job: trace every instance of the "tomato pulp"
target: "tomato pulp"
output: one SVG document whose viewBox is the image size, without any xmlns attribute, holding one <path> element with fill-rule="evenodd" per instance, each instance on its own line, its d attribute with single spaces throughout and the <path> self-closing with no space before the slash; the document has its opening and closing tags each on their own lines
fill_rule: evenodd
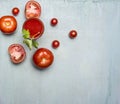
<svg viewBox="0 0 120 104">
<path fill-rule="evenodd" d="M 21 63 L 23 60 L 24 62 L 25 56 L 26 58 L 26 54 L 25 50 L 22 45 L 18 44 L 13 44 L 8 47 L 8 52 L 10 56 L 11 61 L 16 64 Z"/>
<path fill-rule="evenodd" d="M 39 68 L 47 68 L 48 67 L 53 63 L 54 57 L 53 53 L 48 49 L 44 48 L 39 48 L 33 55 L 33 61 L 35 65 Z"/>
<path fill-rule="evenodd" d="M 33 0 L 31 0 L 27 2 L 25 6 L 25 16 L 27 19 L 32 18 L 39 18 L 41 14 L 41 7 L 39 3 Z"/>
<path fill-rule="evenodd" d="M 39 19 L 35 18 L 31 18 L 31 19 L 26 20 L 23 25 L 23 29 L 28 30 L 29 30 L 30 34 L 30 38 L 37 39 L 41 36 L 42 36 L 42 35 L 44 31 L 44 26 L 43 22 Z"/>
</svg>

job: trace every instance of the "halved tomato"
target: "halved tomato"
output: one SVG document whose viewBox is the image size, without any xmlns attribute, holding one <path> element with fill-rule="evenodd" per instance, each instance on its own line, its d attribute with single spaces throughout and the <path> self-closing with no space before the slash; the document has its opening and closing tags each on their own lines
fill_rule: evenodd
<svg viewBox="0 0 120 104">
<path fill-rule="evenodd" d="M 27 19 L 32 18 L 39 18 L 41 14 L 41 7 L 39 3 L 33 0 L 31 0 L 27 2 L 25 6 L 25 16 Z"/>
<path fill-rule="evenodd" d="M 13 44 L 8 47 L 8 52 L 10 56 L 11 61 L 16 64 L 21 63 L 23 60 L 24 62 L 25 56 L 26 58 L 26 53 L 24 47 L 22 45 L 18 44 Z"/>
</svg>

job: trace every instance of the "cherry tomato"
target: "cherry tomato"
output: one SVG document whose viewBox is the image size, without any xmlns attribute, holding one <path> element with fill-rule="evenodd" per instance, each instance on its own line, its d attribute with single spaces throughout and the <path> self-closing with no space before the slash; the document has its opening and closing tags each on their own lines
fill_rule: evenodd
<svg viewBox="0 0 120 104">
<path fill-rule="evenodd" d="M 52 43 L 52 47 L 55 49 L 59 47 L 60 43 L 58 40 L 54 40 Z"/>
<path fill-rule="evenodd" d="M 44 26 L 43 22 L 39 19 L 35 18 L 31 18 L 29 19 L 28 19 L 24 22 L 23 27 L 23 29 L 28 30 L 29 30 L 30 34 L 30 37 L 36 39 L 38 39 L 41 35 L 42 37 L 42 35 L 44 31 Z"/>
<path fill-rule="evenodd" d="M 51 25 L 53 26 L 57 25 L 58 21 L 57 18 L 52 18 L 51 21 Z"/>
<path fill-rule="evenodd" d="M 49 67 L 53 62 L 54 58 L 54 56 L 52 52 L 48 49 L 44 48 L 39 48 L 33 55 L 33 61 L 36 66 L 41 69 Z"/>
<path fill-rule="evenodd" d="M 19 44 L 13 44 L 8 47 L 8 51 L 11 61 L 16 64 L 23 62 L 26 56 L 26 53 L 23 46 Z"/>
<path fill-rule="evenodd" d="M 27 19 L 32 18 L 39 18 L 41 14 L 41 7 L 39 3 L 33 0 L 31 0 L 27 2 L 25 6 L 25 16 Z"/>
<path fill-rule="evenodd" d="M 16 14 L 17 16 L 19 12 L 19 8 L 15 7 L 12 9 L 12 14 L 16 16 Z"/>
<path fill-rule="evenodd" d="M 75 30 L 71 30 L 69 33 L 69 37 L 72 39 L 75 39 L 73 38 L 77 37 L 77 31 Z"/>
<path fill-rule="evenodd" d="M 2 18 L 1 16 L 0 23 L 0 28 L 2 32 L 6 34 L 10 34 L 14 32 L 15 31 L 17 27 L 17 23 L 16 19 L 12 16 L 3 16 Z"/>
</svg>

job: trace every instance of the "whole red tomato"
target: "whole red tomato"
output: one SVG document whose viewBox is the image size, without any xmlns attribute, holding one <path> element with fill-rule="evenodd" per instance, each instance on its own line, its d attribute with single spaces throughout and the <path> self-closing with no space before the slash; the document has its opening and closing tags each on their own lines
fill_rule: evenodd
<svg viewBox="0 0 120 104">
<path fill-rule="evenodd" d="M 77 31 L 75 30 L 71 30 L 69 33 L 69 37 L 72 39 L 76 38 L 77 36 Z"/>
<path fill-rule="evenodd" d="M 15 15 L 15 16 L 19 14 L 19 8 L 15 7 L 12 9 L 12 14 Z"/>
<path fill-rule="evenodd" d="M 7 34 L 11 34 L 12 33 L 16 30 L 17 26 L 17 20 L 12 16 L 4 16 L 0 18 L 0 29 L 3 33 Z"/>
<path fill-rule="evenodd" d="M 25 50 L 22 45 L 18 44 L 13 44 L 8 47 L 8 52 L 10 56 L 11 61 L 16 64 L 21 63 L 23 60 L 24 62 L 25 56 L 26 58 L 26 54 Z"/>
<path fill-rule="evenodd" d="M 23 27 L 22 29 L 29 30 L 30 34 L 30 38 L 37 39 L 43 34 L 44 30 L 44 26 L 43 22 L 39 19 L 35 18 L 31 18 L 29 19 L 28 19 L 24 22 Z"/>
<path fill-rule="evenodd" d="M 52 18 L 51 21 L 51 25 L 53 26 L 57 25 L 58 21 L 58 19 L 56 18 Z"/>
<path fill-rule="evenodd" d="M 33 55 L 33 61 L 35 65 L 39 68 L 47 68 L 48 67 L 53 63 L 54 57 L 53 53 L 48 49 L 44 48 L 39 48 Z"/>
<path fill-rule="evenodd" d="M 52 40 L 52 47 L 55 49 L 59 47 L 60 43 L 58 40 L 54 40 L 53 42 Z"/>
<path fill-rule="evenodd" d="M 40 5 L 37 1 L 31 0 L 27 2 L 25 6 L 25 16 L 27 19 L 32 18 L 39 18 L 41 14 L 41 6 Z"/>
</svg>

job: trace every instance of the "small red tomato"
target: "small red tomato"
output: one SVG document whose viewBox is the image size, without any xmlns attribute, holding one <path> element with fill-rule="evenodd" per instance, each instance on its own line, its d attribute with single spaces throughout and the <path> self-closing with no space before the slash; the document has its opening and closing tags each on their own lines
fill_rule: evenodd
<svg viewBox="0 0 120 104">
<path fill-rule="evenodd" d="M 44 26 L 43 22 L 39 19 L 35 18 L 32 18 L 28 19 L 24 22 L 23 27 L 22 29 L 29 30 L 30 34 L 30 38 L 34 39 L 38 39 L 41 35 L 42 37 L 42 35 L 44 31 Z"/>
<path fill-rule="evenodd" d="M 17 16 L 19 12 L 19 8 L 15 7 L 12 9 L 12 14 L 16 16 L 16 14 Z"/>
<path fill-rule="evenodd" d="M 17 26 L 17 20 L 12 16 L 4 16 L 0 18 L 0 29 L 3 33 L 7 34 L 11 34 L 12 33 L 16 30 Z"/>
<path fill-rule="evenodd" d="M 41 7 L 39 3 L 33 0 L 31 0 L 27 2 L 25 6 L 25 16 L 27 19 L 32 18 L 39 18 L 41 14 Z"/>
<path fill-rule="evenodd" d="M 52 47 L 55 49 L 59 47 L 60 43 L 58 40 L 54 40 L 52 43 Z"/>
<path fill-rule="evenodd" d="M 10 56 L 11 61 L 16 64 L 23 62 L 26 56 L 26 54 L 25 50 L 22 45 L 18 44 L 13 44 L 8 47 L 8 52 Z"/>
<path fill-rule="evenodd" d="M 72 39 L 76 37 L 77 37 L 77 31 L 75 30 L 71 30 L 69 33 L 69 37 Z"/>
<path fill-rule="evenodd" d="M 35 65 L 39 68 L 47 68 L 48 67 L 53 63 L 54 57 L 53 53 L 48 49 L 44 48 L 39 48 L 33 55 L 33 61 Z"/>
<path fill-rule="evenodd" d="M 51 25 L 53 26 L 57 25 L 58 21 L 57 18 L 52 18 L 51 21 Z"/>
</svg>

